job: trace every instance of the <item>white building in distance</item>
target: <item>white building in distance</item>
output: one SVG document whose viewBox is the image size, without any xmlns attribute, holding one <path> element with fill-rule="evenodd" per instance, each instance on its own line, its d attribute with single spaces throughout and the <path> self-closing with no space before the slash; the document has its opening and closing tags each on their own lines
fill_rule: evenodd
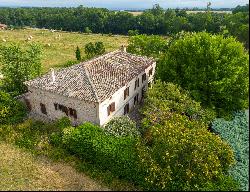
<svg viewBox="0 0 250 192">
<path fill-rule="evenodd" d="M 58 70 L 51 70 L 51 72 L 32 80 L 25 82 L 28 88 L 28 92 L 24 98 L 31 114 L 52 120 L 58 119 L 64 116 L 68 116 L 73 124 L 77 125 L 87 121 L 101 126 L 108 122 L 112 117 L 121 116 L 128 113 L 143 99 L 145 92 L 148 87 L 152 83 L 155 72 L 156 62 L 151 58 L 127 53 L 124 46 L 122 50 L 118 50 L 66 68 Z"/>
</svg>

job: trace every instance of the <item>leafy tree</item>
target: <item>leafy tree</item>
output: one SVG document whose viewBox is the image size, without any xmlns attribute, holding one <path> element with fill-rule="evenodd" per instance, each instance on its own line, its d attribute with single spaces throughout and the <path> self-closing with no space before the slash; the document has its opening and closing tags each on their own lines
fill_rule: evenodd
<svg viewBox="0 0 250 192">
<path fill-rule="evenodd" d="M 233 9 L 232 13 L 235 14 L 239 12 L 249 12 L 249 4 L 247 4 L 243 6 L 238 5 L 237 7 Z"/>
<path fill-rule="evenodd" d="M 200 103 L 195 101 L 191 98 L 189 93 L 181 88 L 181 87 L 176 85 L 172 83 L 168 83 L 162 82 L 157 79 L 152 89 L 147 90 L 147 97 L 145 101 L 145 104 L 142 109 L 144 114 L 148 119 L 150 124 L 160 123 L 165 120 L 165 111 L 167 116 L 170 112 L 174 112 L 187 117 L 191 120 L 196 121 L 199 125 L 204 124 L 208 125 L 214 120 L 215 116 L 214 111 L 208 109 L 204 109 L 200 104 Z M 160 112 L 163 112 L 160 116 Z"/>
<path fill-rule="evenodd" d="M 12 98 L 9 94 L 2 91 L 0 91 L 0 124 L 14 123 L 18 123 L 19 122 L 24 118 L 26 114 L 26 110 L 24 105 L 20 102 Z"/>
<path fill-rule="evenodd" d="M 129 38 L 129 44 L 127 49 L 128 51 L 129 52 L 140 55 L 144 55 L 148 56 L 159 57 L 159 54 L 165 52 L 167 45 L 167 41 L 163 38 L 159 36 L 151 35 L 152 36 L 142 35 L 136 35 L 138 36 L 133 36 Z"/>
<path fill-rule="evenodd" d="M 39 45 L 34 44 L 30 44 L 26 47 L 28 48 L 22 48 L 20 45 L 16 44 L 12 44 L 8 45 L 2 46 L 0 48 L 0 62 L 2 65 L 2 74 L 4 75 L 3 84 L 4 89 L 8 92 L 10 92 L 14 95 L 23 94 L 26 90 L 26 86 L 22 83 L 28 80 L 32 79 L 40 75 L 41 71 L 41 49 Z"/>
<path fill-rule="evenodd" d="M 87 58 L 91 58 L 95 56 L 101 55 L 101 54 L 105 53 L 105 48 L 103 42 L 95 42 L 95 44 L 94 44 L 91 42 L 85 45 L 85 53 L 87 56 Z"/>
<path fill-rule="evenodd" d="M 129 30 L 128 33 L 129 36 L 134 36 L 139 35 L 139 31 L 137 30 Z"/>
<path fill-rule="evenodd" d="M 137 151 L 141 161 L 141 165 L 147 173 L 145 179 L 149 190 L 186 191 L 197 190 L 237 190 L 238 185 L 232 178 L 227 176 L 227 172 L 234 162 L 233 152 L 229 145 L 218 136 L 207 130 L 207 123 L 210 118 L 197 102 L 193 101 L 184 90 L 171 83 L 163 83 L 158 80 L 152 89 L 148 90 L 144 106 L 142 110 L 144 117 L 142 125 L 146 128 L 141 141 L 137 143 Z"/>
<path fill-rule="evenodd" d="M 81 59 L 81 52 L 79 47 L 77 45 L 77 48 L 75 52 L 76 56 L 76 58 L 79 62 Z"/>
<path fill-rule="evenodd" d="M 249 58 L 241 43 L 238 42 L 232 37 L 225 38 L 221 35 L 213 35 L 203 32 L 195 34 L 187 34 L 181 39 L 177 40 L 171 44 L 167 52 L 160 60 L 157 71 L 158 77 L 162 80 L 168 82 L 173 82 L 179 85 L 183 88 L 190 91 L 190 93 L 194 99 L 201 102 L 203 106 L 215 108 L 219 116 L 232 113 L 231 111 L 247 108 L 248 104 L 248 90 L 249 68 L 248 64 Z"/>
<path fill-rule="evenodd" d="M 92 32 L 89 27 L 85 27 L 84 32 L 88 34 L 92 33 Z"/>
</svg>

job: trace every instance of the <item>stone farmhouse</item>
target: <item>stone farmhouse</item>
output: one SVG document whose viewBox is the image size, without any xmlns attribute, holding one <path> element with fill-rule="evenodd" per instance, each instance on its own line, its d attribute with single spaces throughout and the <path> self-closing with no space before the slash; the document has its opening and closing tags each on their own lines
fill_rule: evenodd
<svg viewBox="0 0 250 192">
<path fill-rule="evenodd" d="M 76 125 L 87 121 L 101 126 L 108 122 L 112 117 L 125 115 L 131 111 L 143 99 L 146 89 L 152 84 L 155 71 L 156 63 L 154 59 L 127 53 L 124 45 L 121 50 L 114 51 L 84 62 L 63 69 L 57 70 L 51 69 L 51 72 L 35 79 L 25 82 L 26 86 L 28 87 L 28 91 L 25 95 L 25 101 L 30 111 L 31 116 L 46 118 L 52 120 L 58 119 L 64 116 L 68 116 L 71 120 L 72 124 Z"/>
</svg>

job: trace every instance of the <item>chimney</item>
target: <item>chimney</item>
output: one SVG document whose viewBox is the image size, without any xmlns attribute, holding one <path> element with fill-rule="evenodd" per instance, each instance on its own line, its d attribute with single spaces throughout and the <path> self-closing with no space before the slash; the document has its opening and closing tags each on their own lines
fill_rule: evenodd
<svg viewBox="0 0 250 192">
<path fill-rule="evenodd" d="M 49 69 L 51 70 L 51 74 L 52 82 L 55 82 L 55 73 L 53 68 Z"/>
<path fill-rule="evenodd" d="M 126 52 L 126 46 L 124 45 L 121 46 L 121 51 L 124 52 Z"/>
</svg>

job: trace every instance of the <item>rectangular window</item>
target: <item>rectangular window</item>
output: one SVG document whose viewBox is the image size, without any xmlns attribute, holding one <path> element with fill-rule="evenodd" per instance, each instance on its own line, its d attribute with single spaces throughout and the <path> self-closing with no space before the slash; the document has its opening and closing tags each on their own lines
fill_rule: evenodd
<svg viewBox="0 0 250 192">
<path fill-rule="evenodd" d="M 76 120 L 77 118 L 77 113 L 75 109 L 69 108 L 69 115 L 75 118 Z"/>
<path fill-rule="evenodd" d="M 44 104 L 40 103 L 40 108 L 42 113 L 47 115 L 47 113 L 46 108 Z"/>
<path fill-rule="evenodd" d="M 129 95 L 129 87 L 127 87 L 124 91 L 124 101 Z"/>
<path fill-rule="evenodd" d="M 139 100 L 139 94 L 137 94 L 134 98 L 134 105 L 137 105 Z"/>
<path fill-rule="evenodd" d="M 115 102 L 111 103 L 107 108 L 108 116 L 113 112 L 115 111 Z"/>
<path fill-rule="evenodd" d="M 134 89 L 135 91 L 138 86 L 139 88 L 139 77 L 135 82 L 135 87 Z"/>
<path fill-rule="evenodd" d="M 54 103 L 55 110 L 58 110 L 58 104 L 56 103 Z"/>
<path fill-rule="evenodd" d="M 142 76 L 142 81 L 143 83 L 146 79 L 146 74 L 145 72 Z"/>
<path fill-rule="evenodd" d="M 149 71 L 149 76 L 151 76 L 153 72 L 153 68 L 152 67 Z"/>
<path fill-rule="evenodd" d="M 129 112 L 129 103 L 125 105 L 124 110 L 124 115 L 128 114 Z"/>
</svg>

